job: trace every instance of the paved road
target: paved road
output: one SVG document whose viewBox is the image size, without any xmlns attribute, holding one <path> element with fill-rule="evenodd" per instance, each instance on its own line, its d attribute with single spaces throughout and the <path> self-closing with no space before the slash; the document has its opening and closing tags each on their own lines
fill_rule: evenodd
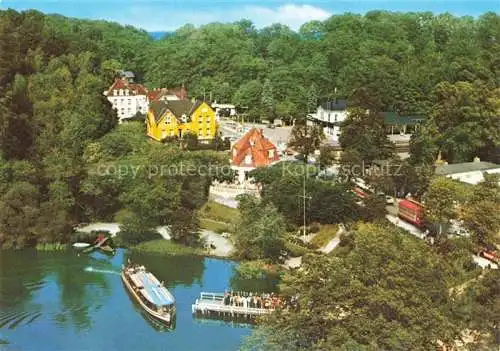
<svg viewBox="0 0 500 351">
<path fill-rule="evenodd" d="M 263 129 L 264 135 L 272 142 L 276 145 L 281 144 L 286 144 L 290 136 L 291 131 L 292 127 L 290 126 L 271 128 L 264 124 L 250 123 L 244 123 L 244 130 L 241 132 L 239 131 L 231 125 L 231 121 L 222 120 L 220 123 L 220 129 L 223 136 L 239 138 L 245 134 L 248 129 L 254 128 Z"/>
<path fill-rule="evenodd" d="M 221 236 L 221 235 L 209 230 L 201 230 L 200 234 L 201 238 L 205 240 L 207 244 L 213 243 L 215 245 L 215 249 L 210 250 L 210 254 L 221 257 L 229 257 L 233 251 L 234 247 L 230 240 Z"/>
</svg>

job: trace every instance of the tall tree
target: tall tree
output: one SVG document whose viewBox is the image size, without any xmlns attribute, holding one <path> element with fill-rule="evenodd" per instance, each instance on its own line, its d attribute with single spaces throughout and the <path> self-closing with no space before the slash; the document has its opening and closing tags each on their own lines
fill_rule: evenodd
<svg viewBox="0 0 500 351">
<path fill-rule="evenodd" d="M 321 144 L 325 138 L 323 131 L 320 127 L 316 126 L 308 126 L 305 124 L 295 124 L 291 132 L 290 138 L 288 142 L 288 146 L 293 149 L 297 151 L 301 156 L 303 160 L 307 163 L 309 156 L 315 152 L 315 151 L 320 149 Z"/>
<path fill-rule="evenodd" d="M 312 83 L 307 92 L 307 109 L 309 113 L 313 111 L 317 108 L 318 104 L 318 88 L 316 84 Z"/>
<path fill-rule="evenodd" d="M 276 105 L 275 104 L 273 87 L 271 81 L 268 79 L 265 81 L 262 89 L 261 102 L 262 109 L 265 115 L 268 119 L 268 120 L 272 121 L 274 120 L 275 112 Z"/>
<path fill-rule="evenodd" d="M 459 205 L 465 203 L 466 191 L 463 185 L 457 181 L 446 177 L 437 177 L 430 181 L 429 187 L 423 199 L 429 220 L 436 223 L 438 227 L 438 240 L 442 240 L 446 238 L 446 234 L 444 231 L 448 226 L 450 220 L 459 218 Z"/>
<path fill-rule="evenodd" d="M 239 204 L 238 208 L 240 211 L 242 220 L 235 235 L 235 243 L 236 253 L 240 258 L 255 259 L 264 258 L 276 260 L 279 256 L 280 250 L 283 246 L 283 237 L 285 228 L 285 224 L 283 218 L 272 204 L 263 204 L 257 198 L 247 195 L 242 195 L 239 199 Z"/>
<path fill-rule="evenodd" d="M 437 85 L 435 91 L 436 102 L 433 108 L 430 124 L 434 122 L 440 135 L 438 141 L 445 159 L 449 162 L 462 162 L 469 161 L 480 153 L 490 155 L 495 147 L 500 144 L 500 125 L 498 121 L 498 112 L 500 108 L 500 88 L 492 88 L 482 82 L 459 82 L 455 84 L 444 82 Z"/>
<path fill-rule="evenodd" d="M 500 244 L 500 240 L 497 235 L 500 229 L 500 188 L 498 175 L 484 173 L 485 180 L 474 186 L 471 197 L 467 203 L 462 207 L 461 216 L 467 228 L 472 232 L 475 243 L 482 246 L 492 246 L 495 244 Z"/>
<path fill-rule="evenodd" d="M 349 111 L 347 119 L 343 123 L 341 134 L 339 138 L 340 143 L 344 151 L 352 150 L 357 152 L 364 163 L 368 165 L 375 160 L 382 160 L 391 158 L 394 152 L 394 145 L 388 140 L 383 122 L 383 118 L 375 112 L 368 112 L 359 108 L 354 108 Z"/>
</svg>

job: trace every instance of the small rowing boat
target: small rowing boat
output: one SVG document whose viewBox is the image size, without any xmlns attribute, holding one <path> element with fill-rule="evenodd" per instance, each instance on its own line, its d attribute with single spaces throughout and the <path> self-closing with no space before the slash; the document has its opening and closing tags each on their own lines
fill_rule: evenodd
<svg viewBox="0 0 500 351">
<path fill-rule="evenodd" d="M 80 249 L 86 248 L 92 245 L 88 243 L 78 242 L 71 245 L 75 248 Z"/>
<path fill-rule="evenodd" d="M 173 296 L 165 286 L 151 273 L 146 270 L 144 266 L 129 263 L 128 265 L 123 267 L 121 277 L 127 289 L 131 295 L 149 315 L 162 322 L 170 325 L 175 317 L 175 300 Z"/>
</svg>

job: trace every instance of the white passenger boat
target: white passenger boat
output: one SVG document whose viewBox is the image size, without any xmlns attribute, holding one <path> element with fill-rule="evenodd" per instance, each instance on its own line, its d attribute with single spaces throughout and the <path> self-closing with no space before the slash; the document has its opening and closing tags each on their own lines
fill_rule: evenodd
<svg viewBox="0 0 500 351">
<path fill-rule="evenodd" d="M 151 273 L 147 271 L 145 267 L 133 264 L 129 264 L 123 267 L 121 277 L 127 289 L 131 295 L 148 314 L 158 320 L 167 324 L 171 324 L 175 316 L 175 300 L 173 296 L 163 284 L 159 282 L 157 278 Z"/>
</svg>

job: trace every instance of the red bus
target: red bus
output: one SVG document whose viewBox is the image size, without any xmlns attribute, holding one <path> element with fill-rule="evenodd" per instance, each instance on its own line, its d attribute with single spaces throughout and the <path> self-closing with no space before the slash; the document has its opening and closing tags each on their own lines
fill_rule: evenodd
<svg viewBox="0 0 500 351">
<path fill-rule="evenodd" d="M 489 251 L 485 249 L 479 252 L 479 256 L 483 257 L 483 258 L 487 259 L 492 262 L 498 264 L 500 264 L 500 258 L 497 253 L 493 251 Z"/>
<path fill-rule="evenodd" d="M 398 216 L 404 220 L 421 228 L 424 227 L 424 214 L 425 210 L 423 205 L 415 200 L 409 199 L 404 199 L 399 202 L 398 212 Z"/>
</svg>

